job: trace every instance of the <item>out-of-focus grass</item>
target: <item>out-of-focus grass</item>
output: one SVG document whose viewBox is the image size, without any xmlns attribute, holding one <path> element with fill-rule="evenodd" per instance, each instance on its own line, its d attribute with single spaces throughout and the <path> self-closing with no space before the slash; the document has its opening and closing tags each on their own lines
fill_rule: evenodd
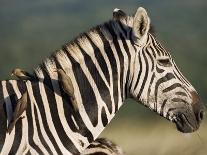
<svg viewBox="0 0 207 155">
<path fill-rule="evenodd" d="M 100 137 L 106 137 L 122 147 L 126 153 L 126 155 L 203 155 L 207 154 L 207 133 L 206 135 L 207 127 L 207 121 L 203 122 L 200 128 L 197 132 L 189 134 L 184 134 L 177 131 L 175 125 L 172 123 L 148 110 L 144 110 L 145 113 L 147 113 L 148 117 L 147 119 L 143 118 L 143 114 L 138 114 L 134 115 L 132 111 L 132 117 L 124 115 L 128 110 L 125 106 L 118 114 L 115 118 L 107 127 L 101 135 Z M 136 106 L 140 109 L 140 106 L 130 104 L 126 106 L 136 109 Z"/>
</svg>

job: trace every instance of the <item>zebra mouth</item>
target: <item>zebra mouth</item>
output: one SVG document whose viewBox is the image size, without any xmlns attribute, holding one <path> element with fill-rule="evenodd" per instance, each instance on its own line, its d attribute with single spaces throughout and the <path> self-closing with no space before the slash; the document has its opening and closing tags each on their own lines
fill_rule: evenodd
<svg viewBox="0 0 207 155">
<path fill-rule="evenodd" d="M 199 124 L 196 121 L 194 117 L 195 116 L 189 116 L 189 114 L 187 118 L 186 114 L 182 113 L 177 113 L 173 120 L 174 123 L 176 124 L 177 130 L 183 133 L 191 133 L 195 131 L 199 128 Z"/>
</svg>

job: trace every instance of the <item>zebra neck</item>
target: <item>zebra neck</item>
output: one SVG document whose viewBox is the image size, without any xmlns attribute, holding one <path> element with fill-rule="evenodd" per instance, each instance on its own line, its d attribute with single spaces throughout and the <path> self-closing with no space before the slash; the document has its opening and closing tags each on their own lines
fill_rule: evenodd
<svg viewBox="0 0 207 155">
<path fill-rule="evenodd" d="M 80 152 L 86 148 L 91 142 L 93 142 L 104 129 L 105 127 L 111 120 L 122 104 L 122 98 L 118 94 L 115 96 L 113 91 L 107 87 L 103 90 L 104 86 L 102 81 L 101 85 L 96 85 L 96 83 L 91 84 L 84 74 L 75 75 L 80 73 L 80 69 L 78 72 L 74 70 L 74 75 L 80 78 L 73 82 L 75 86 L 75 99 L 78 105 L 78 111 L 75 111 L 72 105 L 70 98 L 64 93 L 58 80 L 55 80 L 47 77 L 46 76 L 42 82 L 28 82 L 27 84 L 28 90 L 32 100 L 34 101 L 30 101 L 35 104 L 37 110 L 39 109 L 41 115 L 43 119 L 47 121 L 45 125 L 43 121 L 43 124 L 46 130 L 50 130 L 46 132 L 48 133 L 54 131 L 58 136 L 63 145 L 68 149 L 76 150 Z M 50 126 L 47 129 L 47 123 Z"/>
<path fill-rule="evenodd" d="M 94 31 L 91 31 L 77 39 L 70 44 L 65 45 L 62 49 L 55 53 L 49 58 L 44 61 L 42 66 L 41 66 L 35 70 L 36 74 L 40 80 L 37 87 L 41 93 L 36 98 L 42 98 L 43 102 L 37 100 L 37 104 L 44 105 L 44 109 L 48 105 L 45 115 L 51 113 L 51 117 L 57 127 L 54 128 L 60 133 L 72 141 L 80 151 L 89 145 L 103 131 L 105 127 L 111 120 L 122 105 L 126 97 L 126 87 L 127 78 L 129 78 L 129 66 L 133 66 L 133 63 L 129 63 L 129 58 L 130 56 L 128 47 L 123 47 L 123 43 L 126 46 L 130 44 L 124 40 L 121 40 L 125 43 L 118 41 L 118 38 L 109 38 L 102 28 L 98 28 Z M 75 111 L 68 96 L 64 92 L 59 82 L 59 78 L 56 71 L 58 68 L 62 69 L 71 79 L 74 89 L 74 96 L 78 106 L 78 111 Z"/>
</svg>

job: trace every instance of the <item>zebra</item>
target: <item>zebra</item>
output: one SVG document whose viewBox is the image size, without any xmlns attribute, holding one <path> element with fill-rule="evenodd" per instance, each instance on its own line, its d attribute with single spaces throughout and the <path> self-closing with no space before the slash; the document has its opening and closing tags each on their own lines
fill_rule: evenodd
<svg viewBox="0 0 207 155">
<path fill-rule="evenodd" d="M 145 8 L 139 7 L 133 16 L 127 14 L 123 11 L 119 9 L 114 10 L 112 19 L 94 27 L 88 31 L 81 34 L 78 37 L 66 44 L 59 50 L 55 52 L 34 69 L 34 80 L 11 80 L 1 81 L 0 94 L 0 120 L 1 124 L 0 129 L 0 154 L 81 154 L 93 142 L 110 122 L 127 98 L 132 98 L 175 124 L 179 132 L 187 133 L 196 131 L 204 117 L 204 106 L 197 92 L 187 79 L 182 75 L 169 52 L 165 50 L 151 31 L 150 19 Z M 28 101 L 26 110 L 22 114 L 22 119 L 19 119 L 10 133 L 6 132 L 9 124 L 12 119 L 12 113 L 15 111 L 16 103 L 26 91 L 28 95 Z M 62 83 L 57 72 L 58 69 L 63 70 L 65 75 L 68 76 L 71 81 L 74 94 L 72 95 L 77 109 L 75 110 L 70 96 L 63 90 Z"/>
</svg>

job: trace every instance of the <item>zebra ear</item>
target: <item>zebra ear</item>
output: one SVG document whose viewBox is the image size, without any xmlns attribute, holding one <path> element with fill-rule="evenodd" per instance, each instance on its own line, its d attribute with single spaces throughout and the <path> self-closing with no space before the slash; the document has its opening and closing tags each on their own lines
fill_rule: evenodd
<svg viewBox="0 0 207 155">
<path fill-rule="evenodd" d="M 127 16 L 126 13 L 121 10 L 117 8 L 115 8 L 113 12 L 113 19 L 116 20 L 121 20 L 119 19 L 123 18 Z"/>
<path fill-rule="evenodd" d="M 150 28 L 150 18 L 149 18 L 145 9 L 141 7 L 140 6 L 137 10 L 137 11 L 134 17 L 133 28 L 134 33 L 137 38 L 140 39 L 147 34 Z"/>
</svg>

